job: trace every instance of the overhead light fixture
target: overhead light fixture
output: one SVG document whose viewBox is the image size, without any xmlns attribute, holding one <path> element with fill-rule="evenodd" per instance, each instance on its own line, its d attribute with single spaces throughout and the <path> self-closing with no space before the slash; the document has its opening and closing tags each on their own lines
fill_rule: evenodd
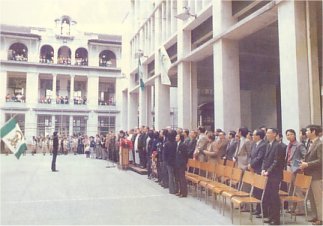
<svg viewBox="0 0 323 226">
<path fill-rule="evenodd" d="M 197 16 L 196 14 L 192 14 L 190 11 L 190 8 L 188 6 L 184 6 L 183 8 L 184 10 L 185 11 L 175 16 L 176 18 L 184 21 L 190 18 L 190 17 L 194 17 L 196 20 Z"/>
</svg>

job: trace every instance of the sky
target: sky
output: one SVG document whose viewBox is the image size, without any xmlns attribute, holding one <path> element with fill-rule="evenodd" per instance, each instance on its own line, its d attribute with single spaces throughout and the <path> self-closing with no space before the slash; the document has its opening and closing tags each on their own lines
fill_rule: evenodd
<svg viewBox="0 0 323 226">
<path fill-rule="evenodd" d="M 3 24 L 23 26 L 54 28 L 55 24 L 54 20 L 61 17 L 63 15 L 67 15 L 77 22 L 77 29 L 81 31 L 85 31 L 97 33 L 120 34 L 126 29 L 125 25 L 122 23 L 130 8 L 130 0 L 0 0 L 0 23 Z"/>
</svg>

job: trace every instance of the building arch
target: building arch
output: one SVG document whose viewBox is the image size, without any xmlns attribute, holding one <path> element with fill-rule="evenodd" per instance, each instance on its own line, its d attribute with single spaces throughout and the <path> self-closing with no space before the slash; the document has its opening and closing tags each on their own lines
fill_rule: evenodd
<svg viewBox="0 0 323 226">
<path fill-rule="evenodd" d="M 19 42 L 15 42 L 17 43 L 13 43 L 9 48 L 8 53 L 8 60 L 23 61 L 28 61 L 28 49 L 25 44 Z"/>
<path fill-rule="evenodd" d="M 58 54 L 57 63 L 60 64 L 66 64 L 70 65 L 71 63 L 71 50 L 70 48 L 66 46 L 63 46 L 58 49 Z"/>
<path fill-rule="evenodd" d="M 88 64 L 88 52 L 86 48 L 82 47 L 78 48 L 77 48 L 75 52 L 75 65 L 87 66 Z"/>
<path fill-rule="evenodd" d="M 50 45 L 46 45 L 48 44 L 44 45 L 43 45 L 40 50 L 40 63 L 54 63 L 54 48 Z"/>
<path fill-rule="evenodd" d="M 116 57 L 115 53 L 110 50 L 103 50 L 99 55 L 99 66 L 108 67 L 116 67 Z"/>
</svg>

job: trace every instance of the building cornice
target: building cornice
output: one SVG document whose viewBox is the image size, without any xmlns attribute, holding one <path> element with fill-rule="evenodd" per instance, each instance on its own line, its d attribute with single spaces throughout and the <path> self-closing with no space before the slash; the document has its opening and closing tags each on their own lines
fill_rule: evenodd
<svg viewBox="0 0 323 226">
<path fill-rule="evenodd" d="M 17 37 L 22 38 L 20 37 L 31 38 L 41 40 L 41 36 L 36 34 L 27 33 L 23 33 L 11 32 L 2 31 L 0 32 L 1 36 L 10 36 Z"/>
<path fill-rule="evenodd" d="M 54 74 L 72 74 L 90 76 L 101 76 L 114 77 L 118 78 L 121 77 L 121 69 L 119 68 L 96 67 L 90 66 L 63 65 L 61 64 L 51 64 L 37 63 L 20 61 L 16 61 L 0 60 L 1 71 L 6 71 L 29 72 L 42 73 L 49 74 L 47 73 Z"/>
</svg>

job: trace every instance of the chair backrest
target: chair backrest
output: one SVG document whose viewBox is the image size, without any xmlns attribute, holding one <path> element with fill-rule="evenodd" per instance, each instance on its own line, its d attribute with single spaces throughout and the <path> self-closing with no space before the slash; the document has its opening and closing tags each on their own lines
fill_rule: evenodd
<svg viewBox="0 0 323 226">
<path fill-rule="evenodd" d="M 230 179 L 232 175 L 233 167 L 225 165 L 224 172 L 224 178 L 226 179 Z"/>
<path fill-rule="evenodd" d="M 244 184 L 248 184 L 253 185 L 254 181 L 254 173 L 249 171 L 244 171 L 242 181 L 242 185 Z"/>
<path fill-rule="evenodd" d="M 234 167 L 235 166 L 235 162 L 232 160 L 226 160 L 226 166 L 229 166 Z"/>
<path fill-rule="evenodd" d="M 208 163 L 206 162 L 200 162 L 199 165 L 199 175 L 202 175 L 202 172 L 206 173 L 204 175 L 204 177 L 207 172 Z"/>
<path fill-rule="evenodd" d="M 295 189 L 299 188 L 300 189 L 307 191 L 309 188 L 311 184 L 312 176 L 308 176 L 306 175 L 297 173 L 294 184 L 294 191 L 295 193 Z"/>
<path fill-rule="evenodd" d="M 215 177 L 218 179 L 220 179 L 224 176 L 225 166 L 220 164 L 216 164 L 215 167 Z"/>
<path fill-rule="evenodd" d="M 239 184 L 241 179 L 242 171 L 240 168 L 234 168 L 233 167 L 232 172 L 230 183 L 231 183 L 230 185 L 234 184 L 232 183 L 237 183 Z M 239 185 L 238 186 L 239 188 Z"/>
<path fill-rule="evenodd" d="M 218 162 L 218 164 L 223 165 L 224 165 L 225 162 L 224 159 L 221 158 Z"/>
<path fill-rule="evenodd" d="M 283 172 L 283 177 L 282 181 L 288 184 L 291 184 L 292 178 L 292 172 L 285 170 Z"/>
<path fill-rule="evenodd" d="M 259 189 L 264 190 L 266 186 L 268 178 L 268 177 L 257 174 L 254 174 L 253 177 L 254 178 L 253 181 L 253 186 Z"/>
<path fill-rule="evenodd" d="M 212 162 L 207 162 L 206 165 L 206 176 L 209 178 L 214 178 L 215 168 L 215 164 Z"/>
<path fill-rule="evenodd" d="M 196 168 L 194 167 L 195 165 L 195 160 L 190 158 L 189 160 L 188 158 L 187 167 L 187 171 L 189 171 L 191 169 Z"/>
</svg>

